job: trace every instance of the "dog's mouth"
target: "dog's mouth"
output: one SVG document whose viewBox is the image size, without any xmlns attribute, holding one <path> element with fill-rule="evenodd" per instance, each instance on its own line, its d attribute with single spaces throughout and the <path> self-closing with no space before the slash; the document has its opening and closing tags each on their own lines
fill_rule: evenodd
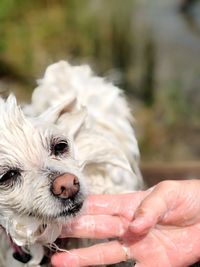
<svg viewBox="0 0 200 267">
<path fill-rule="evenodd" d="M 83 206 L 84 202 L 84 198 L 82 195 L 80 200 L 79 198 L 79 201 L 77 201 L 76 197 L 62 201 L 63 203 L 62 205 L 63 207 L 61 211 L 60 212 L 58 207 L 58 212 L 46 215 L 45 213 L 41 214 L 38 213 L 38 211 L 36 212 L 33 211 L 27 215 L 30 217 L 33 217 L 41 219 L 43 221 L 47 222 L 51 222 L 54 220 L 60 219 L 64 219 L 70 217 L 75 217 L 81 210 Z M 79 196 L 80 198 L 80 195 Z"/>
<path fill-rule="evenodd" d="M 57 215 L 56 214 L 55 218 L 63 217 L 74 216 L 78 215 L 76 214 L 79 213 L 83 205 L 83 202 L 79 202 L 81 203 L 77 203 L 71 208 L 69 208 L 61 212 Z"/>
<path fill-rule="evenodd" d="M 84 195 L 79 192 L 71 198 L 62 201 L 63 203 L 64 209 L 60 212 L 59 212 L 53 216 L 53 219 L 65 218 L 70 217 L 74 217 L 79 213 L 83 206 L 84 200 L 85 199 Z"/>
</svg>

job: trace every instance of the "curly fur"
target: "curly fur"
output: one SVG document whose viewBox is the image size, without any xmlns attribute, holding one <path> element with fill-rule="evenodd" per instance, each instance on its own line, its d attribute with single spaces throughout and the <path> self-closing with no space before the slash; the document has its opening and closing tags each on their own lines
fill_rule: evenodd
<svg viewBox="0 0 200 267">
<path fill-rule="evenodd" d="M 89 66 L 72 66 L 66 62 L 62 61 L 48 67 L 45 73 L 44 78 L 38 81 L 38 86 L 33 93 L 31 104 L 21 108 L 17 105 L 14 96 L 10 96 L 6 101 L 0 98 L 0 223 L 18 245 L 33 247 L 38 243 L 45 245 L 54 241 L 59 234 L 59 227 L 63 222 L 63 218 L 59 218 L 60 213 L 68 211 L 78 203 L 83 201 L 87 193 L 116 193 L 139 189 L 143 185 L 138 166 L 139 153 L 136 139 L 131 124 L 131 115 L 126 101 L 121 90 L 101 78 L 94 76 Z M 80 182 L 80 192 L 74 201 L 69 201 L 64 205 L 50 193 L 50 187 L 55 175 L 66 172 L 72 173 L 77 176 Z M 66 139 L 69 145 L 69 150 L 66 156 L 57 158 L 51 155 L 51 143 L 58 139 Z M 11 169 L 21 173 L 18 178 L 5 183 L 1 182 L 3 175 Z M 47 224 L 41 240 L 41 233 L 37 236 L 38 230 L 43 224 Z M 54 232 L 53 238 L 49 238 L 49 232 Z M 39 266 L 33 261 L 31 266 Z"/>
</svg>

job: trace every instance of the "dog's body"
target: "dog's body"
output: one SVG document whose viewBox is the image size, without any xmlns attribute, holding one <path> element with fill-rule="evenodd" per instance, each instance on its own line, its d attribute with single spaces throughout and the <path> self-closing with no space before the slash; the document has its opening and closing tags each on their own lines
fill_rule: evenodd
<svg viewBox="0 0 200 267">
<path fill-rule="evenodd" d="M 13 97 L 9 97 L 7 101 L 1 100 L 0 105 L 0 222 L 16 244 L 28 248 L 33 257 L 28 266 L 39 266 L 43 251 L 37 244 L 46 244 L 53 243 L 60 233 L 61 224 L 81 209 L 86 193 L 118 193 L 137 189 L 143 185 L 138 166 L 138 159 L 139 155 L 137 143 L 130 122 L 130 112 L 120 90 L 111 84 L 98 77 L 93 76 L 88 66 L 73 67 L 66 62 L 60 62 L 49 67 L 33 94 L 32 103 L 24 108 L 24 113 L 17 106 Z M 37 251 L 36 258 L 32 255 Z"/>
</svg>

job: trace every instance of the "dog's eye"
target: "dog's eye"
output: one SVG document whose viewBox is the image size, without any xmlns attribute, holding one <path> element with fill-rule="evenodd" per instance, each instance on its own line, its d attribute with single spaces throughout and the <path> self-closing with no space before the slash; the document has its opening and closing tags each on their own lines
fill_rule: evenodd
<svg viewBox="0 0 200 267">
<path fill-rule="evenodd" d="M 69 148 L 68 142 L 66 141 L 60 141 L 60 142 L 55 144 L 52 149 L 52 153 L 56 156 L 62 155 L 63 154 L 67 152 Z"/>
<path fill-rule="evenodd" d="M 21 175 L 19 170 L 15 169 L 13 169 L 8 171 L 3 175 L 2 175 L 0 179 L 0 183 L 3 183 L 8 181 L 12 179 L 12 180 L 17 178 Z"/>
</svg>

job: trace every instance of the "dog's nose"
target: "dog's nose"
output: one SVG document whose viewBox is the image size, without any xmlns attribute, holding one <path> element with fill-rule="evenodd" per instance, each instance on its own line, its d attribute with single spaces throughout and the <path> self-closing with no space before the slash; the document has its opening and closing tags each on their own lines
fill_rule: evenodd
<svg viewBox="0 0 200 267">
<path fill-rule="evenodd" d="M 62 175 L 57 177 L 53 182 L 51 189 L 52 193 L 56 196 L 60 198 L 65 199 L 72 197 L 79 191 L 80 187 L 80 185 L 78 179 L 75 175 L 68 173 L 66 173 Z"/>
</svg>

